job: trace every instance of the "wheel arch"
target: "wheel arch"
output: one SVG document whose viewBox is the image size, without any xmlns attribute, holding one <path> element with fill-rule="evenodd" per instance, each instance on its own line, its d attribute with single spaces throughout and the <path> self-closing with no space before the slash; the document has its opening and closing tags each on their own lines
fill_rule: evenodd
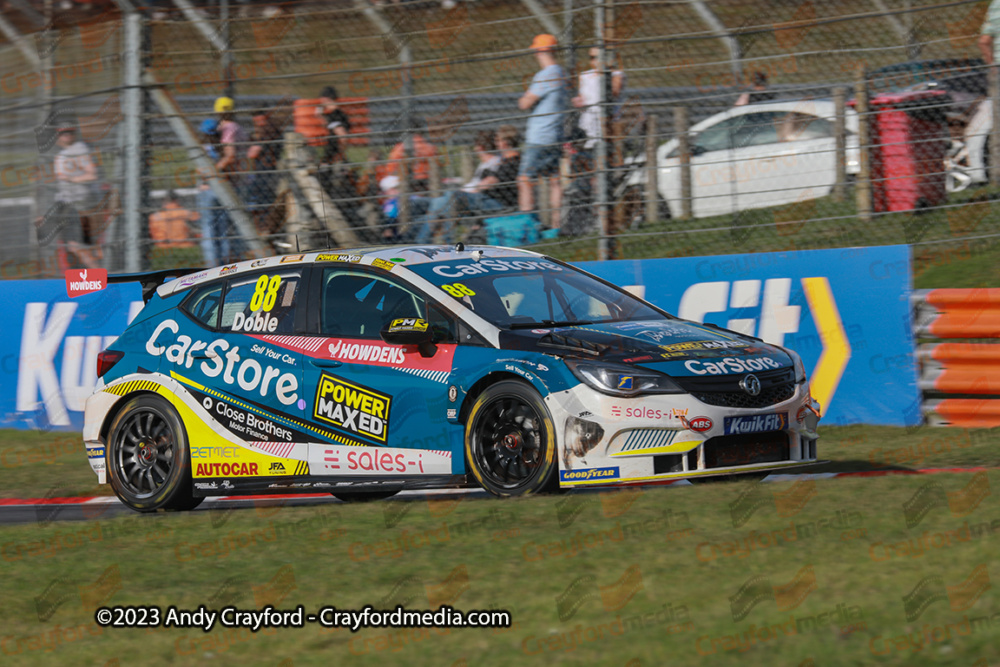
<svg viewBox="0 0 1000 667">
<path fill-rule="evenodd" d="M 126 394 L 120 397 L 111 407 L 107 412 L 99 431 L 100 438 L 107 445 L 111 426 L 118 415 L 127 403 L 133 399 L 144 395 L 159 396 L 158 392 L 146 390 L 138 390 Z"/>
</svg>

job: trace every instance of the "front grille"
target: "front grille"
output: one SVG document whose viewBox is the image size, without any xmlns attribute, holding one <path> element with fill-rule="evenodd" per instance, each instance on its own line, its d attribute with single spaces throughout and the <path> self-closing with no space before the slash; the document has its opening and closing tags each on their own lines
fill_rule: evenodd
<svg viewBox="0 0 1000 667">
<path fill-rule="evenodd" d="M 710 405 L 734 408 L 764 408 L 791 399 L 795 392 L 795 384 L 793 382 L 764 389 L 756 396 L 752 396 L 743 390 L 727 392 L 690 392 L 694 397 L 703 402 Z"/>
<path fill-rule="evenodd" d="M 790 459 L 790 447 L 788 435 L 782 431 L 764 433 L 723 436 L 711 438 L 705 442 L 705 464 L 707 469 L 786 461 Z"/>
</svg>

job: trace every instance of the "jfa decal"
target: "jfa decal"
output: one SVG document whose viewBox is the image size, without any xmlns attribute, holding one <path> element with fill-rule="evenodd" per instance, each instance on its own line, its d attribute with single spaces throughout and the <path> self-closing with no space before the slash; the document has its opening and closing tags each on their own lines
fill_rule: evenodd
<svg viewBox="0 0 1000 667">
<path fill-rule="evenodd" d="M 576 470 L 565 470 L 560 472 L 560 477 L 561 481 L 577 482 L 581 481 L 600 480 L 617 479 L 620 473 L 618 467 L 607 467 L 605 468 L 596 468 Z"/>
<path fill-rule="evenodd" d="M 732 417 L 726 417 L 724 421 L 724 431 L 725 435 L 780 431 L 788 428 L 788 412 L 761 415 Z"/>
<path fill-rule="evenodd" d="M 346 381 L 324 372 L 320 377 L 314 407 L 314 418 L 344 430 L 382 442 L 386 442 L 391 402 L 390 396 L 363 386 Z"/>
</svg>

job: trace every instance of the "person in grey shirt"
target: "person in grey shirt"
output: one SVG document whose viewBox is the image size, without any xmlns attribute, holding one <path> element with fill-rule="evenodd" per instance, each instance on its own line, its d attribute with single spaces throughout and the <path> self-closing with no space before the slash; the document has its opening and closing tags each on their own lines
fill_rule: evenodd
<svg viewBox="0 0 1000 667">
<path fill-rule="evenodd" d="M 554 51 L 558 43 L 555 37 L 548 33 L 535 36 L 531 46 L 540 68 L 533 78 L 530 86 L 517 103 L 522 111 L 532 110 L 527 123 L 518 179 L 519 209 L 523 212 L 533 212 L 535 207 L 533 186 L 536 179 L 549 177 L 550 183 L 551 227 L 558 230 L 562 192 L 559 177 L 559 167 L 564 137 L 564 115 L 569 109 L 570 97 L 568 93 L 566 71 L 557 63 Z"/>
</svg>

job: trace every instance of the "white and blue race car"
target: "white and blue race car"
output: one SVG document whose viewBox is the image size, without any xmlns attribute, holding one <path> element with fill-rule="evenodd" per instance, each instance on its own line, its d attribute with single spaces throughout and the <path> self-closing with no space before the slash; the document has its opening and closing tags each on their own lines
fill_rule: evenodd
<svg viewBox="0 0 1000 667">
<path fill-rule="evenodd" d="M 324 491 L 346 500 L 387 497 L 403 489 L 477 484 L 501 497 L 565 487 L 637 483 L 765 471 L 815 463 L 819 406 L 811 397 L 804 366 L 796 353 L 731 331 L 678 319 L 613 285 L 558 260 L 524 250 L 460 245 L 374 248 L 286 255 L 204 270 L 160 284 L 166 272 L 145 275 L 147 303 L 124 333 L 98 357 L 98 387 L 86 404 L 84 440 L 92 468 L 126 505 L 138 511 L 194 508 L 205 496 Z"/>
</svg>

